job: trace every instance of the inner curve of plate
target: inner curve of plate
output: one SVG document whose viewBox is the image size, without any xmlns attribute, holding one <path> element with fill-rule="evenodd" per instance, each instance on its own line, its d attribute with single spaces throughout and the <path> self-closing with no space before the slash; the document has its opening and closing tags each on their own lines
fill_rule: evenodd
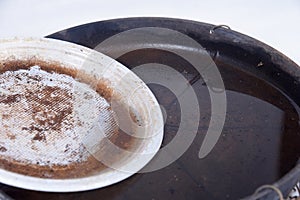
<svg viewBox="0 0 300 200">
<path fill-rule="evenodd" d="M 27 69 L 21 67 L 26 65 L 27 61 L 23 61 L 23 65 L 17 66 L 12 62 L 12 67 L 19 67 L 21 69 L 4 71 L 0 76 L 0 127 L 1 131 L 0 138 L 0 165 L 3 169 L 25 175 L 43 178 L 57 178 L 61 179 L 72 178 L 77 178 L 90 176 L 108 168 L 98 160 L 109 158 L 113 164 L 119 160 L 121 155 L 115 155 L 105 148 L 108 143 L 103 141 L 109 141 L 121 148 L 127 145 L 126 148 L 131 148 L 133 139 L 125 134 L 120 130 L 116 114 L 107 99 L 109 94 L 109 88 L 105 90 L 106 96 L 98 93 L 100 89 L 79 81 L 66 73 L 57 73 L 53 71 L 46 71 L 48 64 L 34 65 Z M 102 153 L 96 158 L 84 141 L 88 138 L 92 129 L 97 135 L 95 145 L 101 147 Z M 60 69 L 58 64 L 56 70 Z M 9 62 L 5 64 L 8 66 Z"/>
</svg>

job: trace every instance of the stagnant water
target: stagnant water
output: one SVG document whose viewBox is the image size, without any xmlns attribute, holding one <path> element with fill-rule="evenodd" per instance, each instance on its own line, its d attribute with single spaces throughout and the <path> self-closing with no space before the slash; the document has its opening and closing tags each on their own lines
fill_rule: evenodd
<svg viewBox="0 0 300 200">
<path fill-rule="evenodd" d="M 154 172 L 136 175 L 120 183 L 101 189 L 86 192 L 63 194 L 33 192 L 2 185 L 1 189 L 14 198 L 19 199 L 83 199 L 165 199 L 208 199 L 212 200 L 227 199 L 238 199 L 251 194 L 261 185 L 273 183 L 289 171 L 296 163 L 300 155 L 299 146 L 300 133 L 298 107 L 293 101 L 282 92 L 268 83 L 240 69 L 242 66 L 234 65 L 222 62 L 217 62 L 225 85 L 227 98 L 227 114 L 225 124 L 220 139 L 209 155 L 203 159 L 198 159 L 198 153 L 209 124 L 211 112 L 211 105 L 206 84 L 188 64 L 187 62 L 167 52 L 162 57 L 162 52 L 153 50 L 147 53 L 141 50 L 124 55 L 119 60 L 127 66 L 133 67 L 144 63 L 155 62 L 168 65 L 179 71 L 192 85 L 197 94 L 201 112 L 200 125 L 195 139 L 190 147 L 177 161 L 162 169 Z M 180 106 L 173 93 L 158 84 L 148 84 L 165 110 L 166 116 L 166 122 L 163 146 L 167 145 L 176 135 L 180 121 Z M 141 58 L 141 63 L 135 58 Z M 181 95 L 186 95 L 184 90 Z"/>
</svg>

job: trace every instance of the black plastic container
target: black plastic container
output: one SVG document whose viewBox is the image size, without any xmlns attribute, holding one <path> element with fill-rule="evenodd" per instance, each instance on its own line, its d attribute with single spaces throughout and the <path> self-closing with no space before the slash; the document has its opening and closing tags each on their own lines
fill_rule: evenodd
<svg viewBox="0 0 300 200">
<path fill-rule="evenodd" d="M 165 168 L 158 171 L 144 174 L 138 174 L 118 184 L 97 190 L 70 194 L 42 193 L 13 188 L 8 186 L 2 186 L 2 190 L 14 198 L 31 199 L 35 198 L 52 199 L 60 198 L 67 199 L 129 199 L 241 199 L 239 198 L 269 200 L 278 199 L 278 194 L 272 190 L 264 190 L 254 195 L 255 189 L 265 184 L 271 184 L 280 189 L 286 197 L 300 178 L 300 164 L 298 160 L 300 156 L 300 128 L 299 124 L 300 88 L 300 68 L 291 60 L 271 47 L 250 37 L 226 28 L 198 22 L 178 19 L 156 18 L 129 18 L 96 22 L 64 30 L 46 37 L 69 41 L 92 48 L 113 35 L 136 28 L 151 27 L 167 28 L 184 34 L 195 40 L 205 49 L 215 62 L 222 76 L 227 94 L 227 116 L 221 138 L 210 154 L 204 159 L 198 159 L 198 151 L 207 130 L 211 113 L 208 91 L 202 88 L 206 86 L 201 77 L 186 60 L 169 52 L 155 49 L 155 45 L 151 48 L 146 48 L 132 51 L 116 59 L 129 68 L 148 63 L 159 63 L 173 67 L 187 79 L 197 93 L 200 104 L 201 120 L 196 138 L 186 153 L 175 162 Z M 177 101 L 173 94 L 165 88 L 150 84 L 149 86 L 165 109 L 167 114 L 165 129 L 164 146 L 172 139 L 178 130 L 180 114 Z M 129 41 L 127 47 L 111 46 L 110 51 L 118 51 L 122 48 L 137 49 Z M 182 46 L 186 53 L 202 54 L 189 46 Z M 168 48 L 172 48 L 172 44 L 164 44 Z M 142 44 L 147 44 L 146 39 Z"/>
</svg>

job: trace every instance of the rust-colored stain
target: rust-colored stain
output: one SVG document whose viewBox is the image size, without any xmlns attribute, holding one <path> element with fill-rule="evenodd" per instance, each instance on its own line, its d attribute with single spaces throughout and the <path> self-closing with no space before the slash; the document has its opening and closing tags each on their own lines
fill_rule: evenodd
<svg viewBox="0 0 300 200">
<path fill-rule="evenodd" d="M 25 95 L 26 101 L 30 104 L 32 115 L 32 119 L 36 122 L 33 124 L 23 124 L 22 130 L 32 133 L 32 142 L 42 142 L 46 145 L 51 142 L 44 131 L 51 131 L 55 134 L 65 134 L 60 132 L 63 120 L 73 111 L 72 96 L 68 91 L 64 91 L 60 88 L 56 86 L 48 86 L 38 93 L 28 90 L 26 94 L 0 95 L 0 103 L 8 105 L 12 105 L 20 100 L 20 95 Z M 67 165 L 53 165 L 49 160 L 47 165 L 42 165 L 38 162 L 34 163 L 19 162 L 17 158 L 9 158 L 0 155 L 0 167 L 7 170 L 18 173 L 31 176 L 49 178 L 73 178 L 89 176 L 107 168 L 107 167 L 91 155 L 84 161 L 77 160 Z M 113 90 L 108 86 L 109 82 L 105 80 L 96 80 L 90 75 L 88 75 L 81 71 L 66 67 L 57 62 L 48 62 L 34 58 L 26 60 L 9 60 L 0 62 L 0 74 L 9 71 L 16 71 L 22 69 L 29 69 L 33 66 L 39 66 L 41 69 L 50 73 L 56 73 L 68 75 L 80 82 L 92 85 L 94 90 L 101 96 L 105 98 L 109 103 L 113 96 Z M 128 150 L 136 148 L 142 141 L 118 129 L 109 137 L 109 141 L 116 145 L 120 148 Z M 118 161 L 123 155 L 115 155 L 103 147 L 105 151 L 101 156 L 106 156 L 113 160 Z M 65 105 L 54 115 L 49 115 L 49 110 L 54 109 L 61 103 Z M 10 140 L 17 140 L 18 136 L 11 133 L 7 133 L 1 132 L 1 134 L 6 134 Z M 65 152 L 70 152 L 70 144 L 65 144 Z M 9 150 L 4 146 L 0 146 L 0 152 L 5 152 Z M 38 76 L 30 76 L 31 80 L 40 81 Z M 59 95 L 50 98 L 50 96 L 55 90 Z M 9 118 L 12 117 L 4 113 L 1 118 Z M 39 150 L 33 144 L 30 148 L 36 151 Z M 106 145 L 104 142 L 98 145 Z M 73 124 L 74 128 L 77 124 Z"/>
</svg>

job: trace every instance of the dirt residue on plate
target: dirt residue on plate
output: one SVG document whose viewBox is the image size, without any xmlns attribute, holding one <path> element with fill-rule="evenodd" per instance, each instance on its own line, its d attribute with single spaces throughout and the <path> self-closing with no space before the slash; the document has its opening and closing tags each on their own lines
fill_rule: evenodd
<svg viewBox="0 0 300 200">
<path fill-rule="evenodd" d="M 0 131 L 0 167 L 15 172 L 31 176 L 51 178 L 66 178 L 83 177 L 100 171 L 106 168 L 103 164 L 94 158 L 87 150 L 82 142 L 84 138 L 97 122 L 105 130 L 114 131 L 110 140 L 121 148 L 128 149 L 134 146 L 134 138 L 119 130 L 109 103 L 113 93 L 112 89 L 108 87 L 107 81 L 101 80 L 92 80 L 90 76 L 80 74 L 80 71 L 65 67 L 57 63 L 50 63 L 34 59 L 26 61 L 10 61 L 0 63 Z M 111 155 L 108 151 L 105 155 L 117 160 L 122 155 Z M 88 83 L 92 83 L 97 88 L 92 88 Z"/>
</svg>

